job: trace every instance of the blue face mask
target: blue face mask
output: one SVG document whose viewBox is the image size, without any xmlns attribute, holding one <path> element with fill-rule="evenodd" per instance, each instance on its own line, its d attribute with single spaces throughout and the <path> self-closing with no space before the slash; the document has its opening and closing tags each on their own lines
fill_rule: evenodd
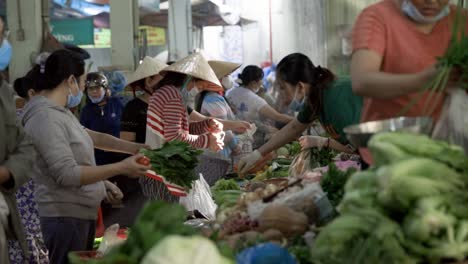
<svg viewBox="0 0 468 264">
<path fill-rule="evenodd" d="M 82 95 L 83 97 L 83 92 L 81 91 L 77 82 L 75 78 L 74 82 L 75 80 L 76 89 L 78 90 L 78 94 L 77 95 L 73 95 L 73 94 L 70 87 L 69 90 L 69 94 L 67 98 L 67 102 L 66 107 L 68 108 L 72 108 L 77 106 L 81 103 Z"/>
<path fill-rule="evenodd" d="M 438 15 L 431 17 L 427 17 L 423 16 L 412 2 L 408 0 L 404 0 L 402 5 L 402 9 L 403 13 L 413 20 L 418 23 L 425 24 L 429 24 L 437 22 L 445 17 L 449 15 L 450 11 L 449 6 L 444 7 Z"/>
<path fill-rule="evenodd" d="M 89 96 L 88 97 L 92 103 L 97 104 L 103 101 L 104 98 L 106 94 L 106 92 L 101 90 L 101 96 L 98 98 L 96 98 Z"/>
<path fill-rule="evenodd" d="M 300 101 L 296 99 L 294 99 L 289 105 L 289 109 L 295 112 L 299 112 L 301 110 L 304 103 L 304 101 Z"/>
<path fill-rule="evenodd" d="M 301 101 L 300 102 L 297 98 L 297 94 L 298 90 L 296 87 L 296 91 L 294 97 L 294 98 L 290 104 L 289 104 L 288 108 L 293 111 L 295 112 L 299 112 L 301 109 L 304 103 L 304 99 Z"/>
<path fill-rule="evenodd" d="M 12 48 L 8 40 L 4 39 L 0 47 L 0 71 L 2 71 L 6 69 L 10 62 L 12 55 Z"/>
</svg>

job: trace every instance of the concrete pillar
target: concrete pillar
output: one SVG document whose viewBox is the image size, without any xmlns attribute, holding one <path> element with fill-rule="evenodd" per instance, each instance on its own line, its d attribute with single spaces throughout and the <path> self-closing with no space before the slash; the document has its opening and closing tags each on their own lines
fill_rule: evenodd
<svg viewBox="0 0 468 264">
<path fill-rule="evenodd" d="M 138 56 L 138 23 L 139 19 L 138 4 L 138 0 L 110 0 L 110 16 L 111 38 L 111 57 L 113 66 L 117 66 L 120 68 L 130 70 L 134 70 Z"/>
<path fill-rule="evenodd" d="M 31 57 L 38 53 L 41 45 L 42 33 L 41 10 L 41 0 L 7 0 L 7 15 L 8 27 L 11 33 L 9 39 L 13 48 L 13 53 L 12 60 L 9 67 L 10 82 L 13 82 L 17 78 L 23 76 L 31 67 Z M 22 38 L 19 24 L 20 20 L 18 14 L 18 1 L 20 5 L 20 12 L 22 28 L 24 31 L 24 38 Z"/>
<path fill-rule="evenodd" d="M 169 61 L 175 61 L 181 59 L 185 57 L 191 53 L 193 49 L 192 24 L 192 18 L 191 5 L 190 0 L 169 0 L 168 18 L 169 52 Z"/>
</svg>

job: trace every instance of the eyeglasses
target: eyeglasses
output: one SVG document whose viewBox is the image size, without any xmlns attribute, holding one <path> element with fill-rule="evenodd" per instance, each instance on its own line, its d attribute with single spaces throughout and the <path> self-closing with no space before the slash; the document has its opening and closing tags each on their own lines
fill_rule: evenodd
<svg viewBox="0 0 468 264">
<path fill-rule="evenodd" d="M 85 88 L 87 89 L 87 92 L 94 92 L 99 90 L 104 87 L 100 86 L 92 86 L 94 87 L 89 87 Z"/>
</svg>

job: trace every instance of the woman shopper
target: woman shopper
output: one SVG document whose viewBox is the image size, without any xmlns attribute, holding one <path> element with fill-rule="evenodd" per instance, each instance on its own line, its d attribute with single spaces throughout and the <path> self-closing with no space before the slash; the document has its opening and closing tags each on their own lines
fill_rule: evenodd
<svg viewBox="0 0 468 264">
<path fill-rule="evenodd" d="M 346 77 L 336 78 L 334 74 L 327 69 L 314 65 L 305 54 L 295 53 L 287 56 L 280 61 L 277 68 L 276 81 L 280 88 L 280 95 L 291 100 L 291 105 L 298 105 L 302 103 L 296 98 L 305 98 L 301 110 L 296 118 L 277 133 L 267 143 L 239 161 L 238 168 L 240 174 L 245 174 L 265 155 L 275 150 L 300 136 L 310 123 L 318 119 L 331 137 L 306 136 L 299 139 L 303 148 L 321 147 L 328 147 L 343 152 L 354 152 L 349 146 L 343 130 L 347 126 L 359 122 L 362 103 L 362 98 L 353 94 L 350 79 Z"/>
<path fill-rule="evenodd" d="M 51 263 L 68 263 L 67 256 L 70 251 L 91 250 L 93 245 L 95 230 L 95 222 L 99 205 L 104 198 L 111 201 L 117 199 L 120 195 L 117 187 L 105 180 L 119 174 L 123 174 L 134 177 L 140 177 L 150 167 L 138 164 L 137 160 L 142 155 L 135 155 L 121 162 L 107 165 L 96 166 L 94 156 L 94 148 L 117 151 L 127 153 L 136 153 L 141 145 L 126 142 L 108 135 L 84 129 L 69 109 L 78 105 L 83 94 L 85 77 L 84 70 L 84 60 L 74 53 L 66 50 L 57 50 L 51 54 L 43 64 L 35 66 L 33 70 L 37 73 L 36 88 L 42 94 L 32 98 L 24 110 L 23 122 L 26 131 L 31 137 L 35 148 L 38 153 L 33 175 L 37 187 L 36 194 L 41 222 L 41 227 Z"/>
<path fill-rule="evenodd" d="M 234 88 L 228 93 L 227 98 L 234 107 L 238 119 L 255 123 L 258 129 L 254 136 L 254 148 L 264 144 L 266 139 L 278 131 L 273 125 L 274 122 L 289 123 L 294 117 L 279 113 L 265 101 L 266 100 L 257 95 L 263 83 L 263 70 L 257 66 L 251 65 L 245 67 L 239 77 L 238 82 L 240 82 L 241 86 Z"/>
</svg>

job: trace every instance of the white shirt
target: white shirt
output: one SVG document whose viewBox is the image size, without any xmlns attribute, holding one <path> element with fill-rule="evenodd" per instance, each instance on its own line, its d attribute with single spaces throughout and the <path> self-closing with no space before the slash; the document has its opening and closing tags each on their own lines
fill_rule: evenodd
<svg viewBox="0 0 468 264">
<path fill-rule="evenodd" d="M 241 120 L 250 122 L 254 122 L 259 120 L 259 112 L 261 108 L 268 104 L 263 98 L 262 98 L 256 94 L 252 91 L 241 86 L 233 89 L 227 94 L 227 98 L 232 105 L 236 108 L 236 116 Z"/>
</svg>

